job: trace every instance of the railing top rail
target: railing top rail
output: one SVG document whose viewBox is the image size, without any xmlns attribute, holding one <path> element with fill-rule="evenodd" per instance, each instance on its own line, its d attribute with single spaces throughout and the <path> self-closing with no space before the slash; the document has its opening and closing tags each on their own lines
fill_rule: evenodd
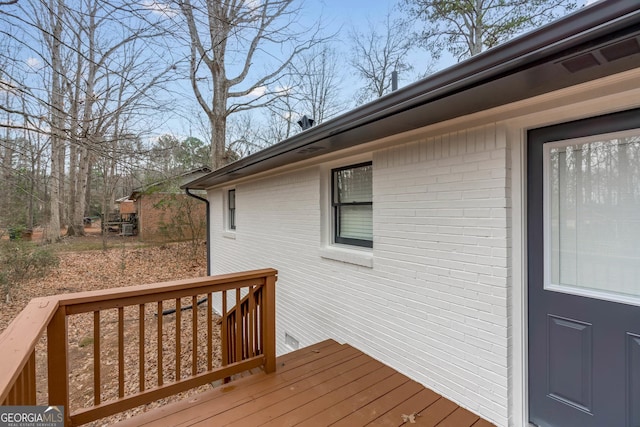
<svg viewBox="0 0 640 427">
<path fill-rule="evenodd" d="M 0 402 L 4 401 L 35 348 L 38 341 L 46 329 L 58 306 L 56 297 L 44 297 L 31 300 L 27 305 L 13 320 L 0 336 Z"/>
<path fill-rule="evenodd" d="M 277 270 L 273 269 L 262 269 L 243 272 L 194 278 L 149 284 L 107 289 L 103 290 L 91 291 L 66 294 L 56 296 L 60 306 L 68 306 L 120 299 L 170 293 L 176 291 L 180 292 L 186 289 L 191 289 L 204 288 L 219 285 L 228 288 L 233 288 L 238 282 L 242 282 L 259 279 L 277 274 Z"/>
</svg>

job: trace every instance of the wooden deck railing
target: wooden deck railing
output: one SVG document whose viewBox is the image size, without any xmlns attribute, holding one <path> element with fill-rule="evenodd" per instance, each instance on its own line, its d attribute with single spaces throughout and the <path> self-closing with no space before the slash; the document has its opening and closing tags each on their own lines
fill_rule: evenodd
<svg viewBox="0 0 640 427">
<path fill-rule="evenodd" d="M 277 271 L 267 269 L 247 272 L 162 283 L 33 299 L 0 336 L 0 402 L 4 405 L 36 405 L 36 345 L 46 329 L 47 335 L 47 371 L 48 400 L 39 404 L 64 405 L 66 425 L 79 425 L 111 415 L 261 366 L 268 372 L 275 372 L 275 284 Z M 72 384 L 70 377 L 77 367 L 70 365 L 70 335 L 74 316 L 88 316 L 93 318 L 93 331 L 83 339 L 92 349 L 92 404 L 79 408 L 69 407 Z M 214 354 L 215 329 L 220 324 L 221 366 L 217 366 Z M 190 342 L 182 343 L 183 326 L 190 316 Z M 134 390 L 125 378 L 132 368 L 138 374 Z M 214 319 L 214 301 L 221 304 L 222 319 Z M 154 345 L 154 363 L 147 364 L 150 342 Z M 181 368 L 186 357 L 191 369 L 186 372 Z M 183 307 L 189 303 L 192 307 L 189 314 L 183 314 Z M 175 359 L 169 367 L 165 355 Z M 108 352 L 110 344 L 117 347 L 117 351 Z M 131 360 L 137 360 L 137 367 L 131 367 Z M 162 315 L 167 311 L 176 310 L 169 316 Z M 110 330 L 114 339 L 105 338 Z M 199 307 L 204 300 L 207 306 Z M 175 344 L 167 351 L 170 342 Z"/>
<path fill-rule="evenodd" d="M 223 365 L 250 358 L 262 353 L 264 345 L 263 339 L 265 332 L 262 328 L 261 320 L 263 305 L 263 288 L 252 290 L 241 298 L 240 290 L 236 290 L 235 301 L 240 301 L 240 304 L 235 304 L 227 310 L 227 298 L 223 296 L 222 307 L 223 316 L 220 321 L 222 332 L 222 361 Z"/>
</svg>

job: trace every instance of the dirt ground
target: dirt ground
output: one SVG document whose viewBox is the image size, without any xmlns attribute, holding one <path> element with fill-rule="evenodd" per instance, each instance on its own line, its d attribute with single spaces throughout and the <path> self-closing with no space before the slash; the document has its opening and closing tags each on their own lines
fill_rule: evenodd
<svg viewBox="0 0 640 427">
<path fill-rule="evenodd" d="M 10 303 L 0 302 L 0 333 L 33 297 L 151 283 L 206 275 L 206 248 L 204 243 L 174 243 L 144 247 L 135 237 L 108 236 L 108 251 L 100 250 L 102 240 L 99 225 L 86 228 L 87 236 L 68 238 L 55 245 L 61 264 L 44 278 L 27 282 L 14 292 Z M 70 316 L 68 326 L 70 362 L 70 406 L 73 411 L 93 404 L 93 313 Z M 117 397 L 118 351 L 117 310 L 104 311 L 100 321 L 101 349 L 101 397 L 104 402 Z M 138 306 L 124 309 L 125 327 L 125 393 L 130 394 L 140 389 Z M 145 304 L 145 390 L 157 385 L 158 364 L 157 356 L 157 308 L 155 304 Z M 165 383 L 173 381 L 176 364 L 175 335 L 175 314 L 163 316 L 163 348 L 162 369 Z M 191 373 L 192 311 L 183 311 L 182 315 L 180 363 L 183 378 Z M 37 346 L 38 404 L 46 404 L 46 336 Z M 181 399 L 211 387 L 204 386 L 181 395 L 160 401 L 90 424 L 98 426 L 111 424 L 172 400 Z M 204 304 L 198 312 L 198 373 L 206 369 L 206 312 Z M 215 367 L 220 364 L 219 331 L 214 318 L 213 349 Z M 37 241 L 40 237 L 35 230 L 32 240 Z M 183 299 L 182 304 L 187 306 L 192 300 Z M 163 308 L 171 308 L 172 304 L 165 302 Z"/>
</svg>

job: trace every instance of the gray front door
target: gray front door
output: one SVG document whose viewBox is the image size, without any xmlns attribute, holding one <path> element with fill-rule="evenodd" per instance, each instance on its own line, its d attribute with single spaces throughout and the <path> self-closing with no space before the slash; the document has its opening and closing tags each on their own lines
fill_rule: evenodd
<svg viewBox="0 0 640 427">
<path fill-rule="evenodd" d="M 528 132 L 527 225 L 528 252 L 529 390 L 529 422 L 542 427 L 640 426 L 640 109 L 623 112 L 534 130 Z"/>
</svg>

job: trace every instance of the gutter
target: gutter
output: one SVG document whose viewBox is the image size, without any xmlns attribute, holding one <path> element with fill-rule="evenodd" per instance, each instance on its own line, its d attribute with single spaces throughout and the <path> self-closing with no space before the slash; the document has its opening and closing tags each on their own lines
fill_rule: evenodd
<svg viewBox="0 0 640 427">
<path fill-rule="evenodd" d="M 210 205 L 209 201 L 205 198 L 199 196 L 190 192 L 190 188 L 185 188 L 185 193 L 189 196 L 196 199 L 203 201 L 206 205 L 206 238 L 207 260 L 207 275 L 209 276 L 211 275 L 210 242 Z"/>
<path fill-rule="evenodd" d="M 203 201 L 206 205 L 206 230 L 207 236 L 206 235 L 207 257 L 207 275 L 211 276 L 210 246 L 209 234 L 210 228 L 210 222 L 209 218 L 210 210 L 210 204 L 208 200 L 195 194 L 191 193 L 189 188 L 185 188 L 185 193 L 189 196 L 196 199 Z M 161 312 L 162 316 L 171 314 L 176 313 L 175 307 L 170 309 L 166 309 Z M 208 301 L 208 297 L 205 296 L 197 301 L 196 305 L 200 305 Z M 180 311 L 184 311 L 193 309 L 193 305 L 189 305 L 180 308 Z"/>
</svg>

